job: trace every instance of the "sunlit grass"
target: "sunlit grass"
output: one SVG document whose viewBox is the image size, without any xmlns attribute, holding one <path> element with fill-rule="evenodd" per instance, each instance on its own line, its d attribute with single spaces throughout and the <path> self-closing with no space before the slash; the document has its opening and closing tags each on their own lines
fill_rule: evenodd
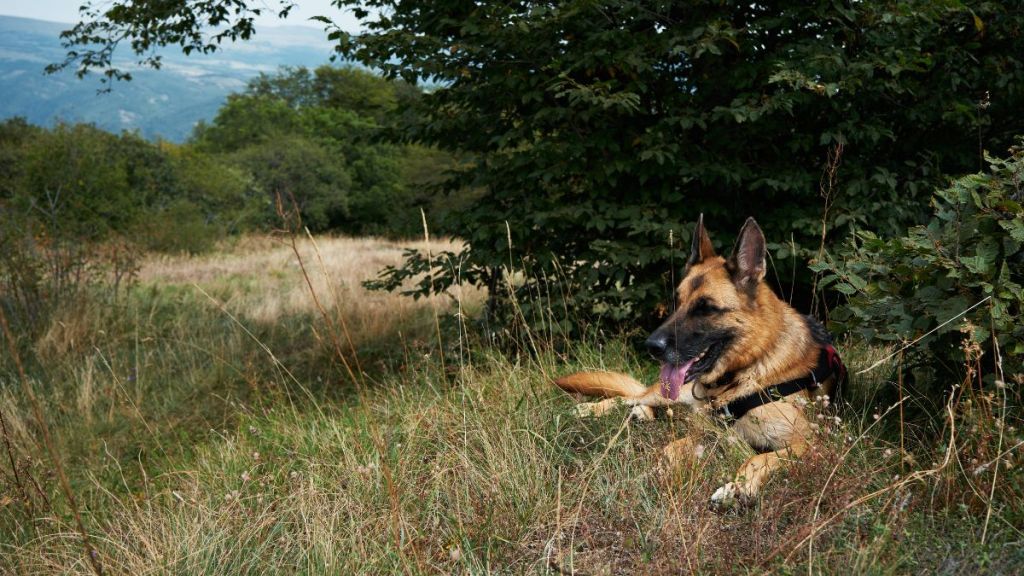
<svg viewBox="0 0 1024 576">
<path fill-rule="evenodd" d="M 900 422 L 888 364 L 854 379 L 850 392 L 853 408 L 818 418 L 816 450 L 773 478 L 753 507 L 723 512 L 710 509 L 709 496 L 751 454 L 720 423 L 678 411 L 651 423 L 627 424 L 625 409 L 596 421 L 575 418 L 572 399 L 551 386 L 549 377 L 582 368 L 614 369 L 650 380 L 657 368 L 634 352 L 628 337 L 576 343 L 568 352 L 507 355 L 472 340 L 461 342 L 470 353 L 439 357 L 462 336 L 445 333 L 441 348 L 433 341 L 435 313 L 451 321 L 456 311 L 447 300 L 416 302 L 363 292 L 356 281 L 400 254 L 396 246 L 373 240 L 318 239 L 327 270 L 339 280 L 313 280 L 330 313 L 344 315 L 353 327 L 380 322 L 370 335 L 352 334 L 364 360 L 384 354 L 358 392 L 339 365 L 315 305 L 301 299 L 304 281 L 287 248 L 264 238 L 207 257 L 151 260 L 132 299 L 118 314 L 85 308 L 81 325 L 40 348 L 52 364 L 33 367 L 35 391 L 44 399 L 102 564 L 110 574 L 353 573 L 795 573 L 1011 573 L 1021 560 L 1021 479 L 1008 468 L 991 502 L 970 492 L 986 495 L 985 474 L 973 475 L 970 427 L 985 422 L 971 410 L 958 410 L 959 427 L 967 429 L 955 450 L 975 486 L 965 482 L 958 467 L 904 486 L 899 479 L 941 457 L 942 405 L 933 423 Z M 37 496 L 27 514 L 4 467 L 5 518 L 0 523 L 0 567 L 15 573 L 92 573 L 39 445 L 35 425 L 15 387 L 5 386 L 0 401 L 19 462 L 53 502 L 48 508 Z M 703 446 L 701 457 L 678 468 L 664 467 L 659 447 L 688 434 Z M 886 351 L 846 342 L 841 348 L 852 373 L 875 363 Z M 311 277 L 321 273 L 310 244 L 301 248 Z M 984 545 L 980 540 L 988 507 L 994 510 Z M 908 453 L 900 453 L 900 429 L 908 430 Z M 972 407 L 999 400 L 976 397 Z"/>
</svg>

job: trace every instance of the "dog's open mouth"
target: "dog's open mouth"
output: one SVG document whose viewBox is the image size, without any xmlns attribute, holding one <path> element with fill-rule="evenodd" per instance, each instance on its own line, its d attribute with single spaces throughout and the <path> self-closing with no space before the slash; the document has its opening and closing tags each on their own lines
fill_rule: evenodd
<svg viewBox="0 0 1024 576">
<path fill-rule="evenodd" d="M 678 399 L 679 394 L 681 387 L 686 381 L 689 371 L 697 359 L 694 358 L 681 365 L 677 366 L 668 363 L 664 363 L 661 368 L 660 378 L 661 394 L 664 397 L 674 401 Z"/>
<path fill-rule="evenodd" d="M 662 364 L 660 375 L 661 392 L 662 396 L 674 401 L 678 399 L 683 384 L 691 381 L 701 374 L 707 371 L 717 362 L 726 344 L 725 340 L 720 340 L 710 344 L 694 357 L 678 365 L 667 363 Z"/>
</svg>

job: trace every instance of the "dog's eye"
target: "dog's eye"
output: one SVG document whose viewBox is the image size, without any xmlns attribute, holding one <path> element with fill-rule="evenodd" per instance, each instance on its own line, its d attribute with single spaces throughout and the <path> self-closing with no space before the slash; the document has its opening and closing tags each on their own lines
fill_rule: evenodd
<svg viewBox="0 0 1024 576">
<path fill-rule="evenodd" d="M 705 297 L 701 297 L 690 308 L 687 315 L 694 316 L 706 316 L 722 312 L 722 309 L 715 305 L 712 301 Z"/>
</svg>

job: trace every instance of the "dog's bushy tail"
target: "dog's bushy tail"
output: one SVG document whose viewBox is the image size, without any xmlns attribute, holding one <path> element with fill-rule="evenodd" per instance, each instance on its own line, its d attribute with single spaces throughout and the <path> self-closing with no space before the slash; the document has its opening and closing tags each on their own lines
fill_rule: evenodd
<svg viewBox="0 0 1024 576">
<path fill-rule="evenodd" d="M 555 380 L 555 384 L 565 391 L 579 393 L 590 396 L 611 397 L 630 397 L 642 395 L 646 390 L 645 386 L 628 375 L 612 372 L 580 372 L 564 376 Z"/>
</svg>

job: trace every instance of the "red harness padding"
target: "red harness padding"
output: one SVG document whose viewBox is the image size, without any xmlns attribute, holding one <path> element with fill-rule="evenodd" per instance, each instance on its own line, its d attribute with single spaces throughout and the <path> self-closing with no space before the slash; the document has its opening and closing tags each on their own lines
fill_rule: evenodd
<svg viewBox="0 0 1024 576">
<path fill-rule="evenodd" d="M 834 346 L 828 343 L 823 349 L 827 357 L 827 363 L 836 379 L 835 386 L 836 394 L 838 397 L 840 391 L 846 380 L 847 374 L 847 370 Z M 821 361 L 819 357 L 819 369 Z"/>
</svg>

